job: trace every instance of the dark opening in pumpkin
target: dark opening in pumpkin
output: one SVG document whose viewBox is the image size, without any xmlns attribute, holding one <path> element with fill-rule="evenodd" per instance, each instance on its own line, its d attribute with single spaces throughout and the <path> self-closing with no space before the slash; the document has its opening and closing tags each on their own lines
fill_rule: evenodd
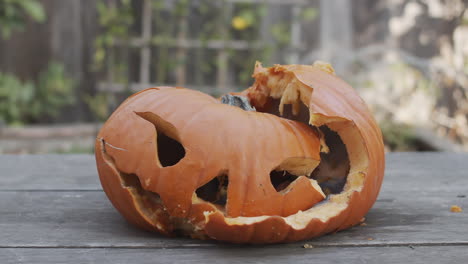
<svg viewBox="0 0 468 264">
<path fill-rule="evenodd" d="M 238 107 L 246 111 L 255 111 L 257 110 L 253 107 L 252 106 L 247 98 L 243 96 L 234 95 L 228 94 L 226 94 L 221 97 L 221 103 L 229 105 Z"/>
<path fill-rule="evenodd" d="M 350 163 L 346 147 L 337 133 L 333 131 L 325 125 L 318 127 L 310 126 L 320 131 L 324 138 L 328 151 L 323 150 L 320 154 L 321 158 L 320 165 L 311 173 L 310 178 L 315 179 L 326 195 L 340 193 L 344 188 L 350 168 Z M 282 115 L 279 110 L 280 99 L 274 99 L 270 97 L 264 107 L 257 107 L 257 111 L 262 112 L 270 113 L 274 115 L 308 124 L 309 122 L 309 110 L 301 101 L 298 113 L 294 114 L 292 109 L 292 105 L 288 104 L 284 105 Z M 285 174 L 286 177 L 280 177 L 282 172 L 272 171 L 271 175 L 271 179 L 274 186 L 281 190 L 287 187 L 297 176 Z"/>
<path fill-rule="evenodd" d="M 320 153 L 321 161 L 318 167 L 313 171 L 311 175 L 305 175 L 317 181 L 323 192 L 327 195 L 340 193 L 344 188 L 350 168 L 350 163 L 346 147 L 337 133 L 333 131 L 325 125 L 318 127 L 311 126 L 322 134 L 327 147 L 327 151 L 324 150 Z M 308 124 L 309 120 L 309 109 L 301 102 L 299 102 L 299 111 L 294 115 L 291 104 L 284 104 L 282 113 L 280 113 L 280 99 L 269 98 L 267 104 L 263 107 L 259 107 L 257 111 L 269 113 L 288 119 L 297 121 Z M 271 183 L 278 192 L 282 191 L 299 177 L 285 170 L 274 169 L 270 174 Z M 232 105 L 248 111 L 256 111 L 255 105 L 253 107 L 246 97 L 234 95 L 226 95 L 222 97 L 222 103 Z"/>
<path fill-rule="evenodd" d="M 159 195 L 157 193 L 146 190 L 141 186 L 141 182 L 136 174 L 129 174 L 121 172 L 120 173 L 120 177 L 122 185 L 127 188 L 132 189 L 139 195 L 140 200 L 144 203 L 148 203 L 161 204 L 161 199 Z M 149 207 L 143 207 L 146 208 L 151 208 L 151 206 Z"/>
<path fill-rule="evenodd" d="M 120 177 L 122 185 L 127 188 L 131 190 L 132 195 L 137 202 L 138 207 L 141 212 L 147 217 L 152 220 L 155 225 L 158 226 L 158 220 L 156 217 L 158 213 L 161 209 L 165 207 L 163 203 L 159 194 L 146 190 L 141 186 L 141 182 L 136 174 L 128 174 L 120 172 Z M 168 232 L 168 231 L 177 236 L 188 236 L 194 233 L 193 225 L 186 220 L 188 219 L 177 217 L 173 217 L 166 215 L 172 220 L 171 230 L 160 230 L 164 232 Z M 160 223 L 158 228 L 162 228 L 162 224 L 161 226 Z"/>
<path fill-rule="evenodd" d="M 197 196 L 205 201 L 210 202 L 216 205 L 225 206 L 227 201 L 227 190 L 229 182 L 228 176 L 226 172 L 222 172 L 222 173 L 197 189 L 196 192 Z"/>
<path fill-rule="evenodd" d="M 315 179 L 326 195 L 340 193 L 344 188 L 350 168 L 350 164 L 348 154 L 346 150 L 346 147 L 338 134 L 330 129 L 326 126 L 322 126 L 318 128 L 322 133 L 324 135 L 326 144 L 329 148 L 329 152 L 320 152 L 321 160 L 319 165 L 312 173 L 311 178 Z"/>
<path fill-rule="evenodd" d="M 187 219 L 179 217 L 172 217 L 165 211 L 165 207 L 159 194 L 148 190 L 144 189 L 138 176 L 133 173 L 125 173 L 117 169 L 115 165 L 115 161 L 106 151 L 106 143 L 104 139 L 101 139 L 101 148 L 104 160 L 106 160 L 107 164 L 113 168 L 118 174 L 121 185 L 129 191 L 135 202 L 135 206 L 139 212 L 152 222 L 153 225 L 162 233 L 184 236 L 194 236 L 195 232 L 194 227 Z M 161 214 L 161 213 L 171 221 L 172 225 L 163 225 L 158 218 L 158 213 Z M 203 236 L 199 237 L 203 239 Z"/>
<path fill-rule="evenodd" d="M 274 170 L 270 172 L 270 179 L 272 184 L 275 189 L 279 192 L 285 189 L 294 181 L 299 177 L 293 174 L 292 174 L 285 170 Z"/>
<path fill-rule="evenodd" d="M 150 112 L 136 112 L 136 114 L 150 122 L 154 125 L 157 133 L 156 140 L 157 150 L 159 162 L 162 167 L 172 166 L 178 163 L 181 159 L 185 157 L 185 149 L 181 143 L 180 144 L 179 135 L 177 129 L 170 123 L 162 118 L 158 115 Z"/>
<path fill-rule="evenodd" d="M 290 157 L 281 162 L 275 169 L 270 172 L 270 180 L 272 185 L 277 192 L 286 193 L 289 189 L 288 187 L 301 176 L 310 178 L 311 173 L 318 166 L 318 161 L 310 158 L 304 157 Z"/>
<path fill-rule="evenodd" d="M 183 146 L 176 140 L 166 135 L 162 132 L 158 131 L 157 138 L 157 145 L 158 157 L 160 162 L 163 167 L 172 166 L 178 163 L 185 155 L 185 150 Z"/>
</svg>

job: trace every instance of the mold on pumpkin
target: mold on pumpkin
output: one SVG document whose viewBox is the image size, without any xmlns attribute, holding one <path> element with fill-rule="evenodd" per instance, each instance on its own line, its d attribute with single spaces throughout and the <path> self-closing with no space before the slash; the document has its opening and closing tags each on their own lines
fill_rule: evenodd
<svg viewBox="0 0 468 264">
<path fill-rule="evenodd" d="M 365 104 L 351 87 L 337 77 L 329 64 L 318 62 L 313 65 L 276 65 L 267 69 L 257 63 L 253 76 L 256 80 L 251 87 L 240 93 L 225 95 L 219 100 L 203 93 L 182 88 L 162 87 L 147 89 L 128 98 L 112 115 L 102 128 L 96 140 L 96 158 L 100 179 L 105 192 L 115 207 L 127 220 L 140 227 L 168 235 L 182 235 L 197 238 L 208 238 L 237 243 L 275 243 L 301 240 L 344 229 L 358 224 L 376 200 L 383 179 L 384 157 L 381 133 Z"/>
</svg>

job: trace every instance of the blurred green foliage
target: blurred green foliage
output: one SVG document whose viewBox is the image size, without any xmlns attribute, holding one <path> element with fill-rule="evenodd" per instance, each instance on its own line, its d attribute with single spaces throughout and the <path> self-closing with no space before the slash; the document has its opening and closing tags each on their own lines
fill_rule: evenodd
<svg viewBox="0 0 468 264">
<path fill-rule="evenodd" d="M 95 52 L 92 65 L 92 69 L 96 72 L 105 72 L 107 79 L 111 79 L 113 83 L 129 84 L 128 70 L 128 49 L 132 26 L 134 22 L 133 9 L 131 0 L 123 0 L 112 2 L 108 2 L 101 0 L 96 2 L 96 8 L 98 15 L 98 21 L 101 29 L 99 35 L 95 38 L 94 43 Z M 95 120 L 99 121 L 103 121 L 108 118 L 110 112 L 109 105 L 109 101 L 115 101 L 115 94 L 101 93 L 94 94 L 86 94 L 82 96 L 82 101 L 87 105 Z M 123 60 L 117 49 L 114 48 L 117 42 L 126 43 L 127 48 L 123 51 L 127 56 Z"/>
<path fill-rule="evenodd" d="M 288 25 L 287 25 L 283 23 L 277 23 L 271 26 L 271 33 L 275 39 L 279 46 L 286 46 L 290 41 L 290 32 L 289 34 L 290 29 L 289 29 Z"/>
<path fill-rule="evenodd" d="M 34 85 L 30 82 L 24 82 L 18 79 L 13 75 L 4 73 L 0 73 L 0 122 L 12 125 L 17 125 L 21 124 L 24 119 L 30 115 L 30 104 L 34 98 Z"/>
<path fill-rule="evenodd" d="M 266 3 L 257 3 L 241 2 L 233 4 L 226 1 L 199 0 L 195 2 L 184 0 L 166 1 L 157 0 L 151 1 L 152 15 L 152 33 L 151 44 L 153 48 L 152 63 L 152 69 L 154 73 L 154 82 L 160 84 L 174 84 L 174 70 L 182 64 L 188 66 L 190 60 L 174 57 L 174 52 L 177 48 L 179 35 L 185 31 L 185 40 L 196 39 L 202 43 L 202 47 L 186 50 L 192 50 L 194 55 L 193 59 L 196 63 L 195 85 L 205 85 L 203 80 L 215 78 L 205 78 L 209 76 L 216 76 L 216 69 L 228 67 L 235 72 L 236 86 L 243 87 L 249 85 L 251 78 L 251 72 L 256 60 L 262 61 L 266 64 L 275 63 L 270 60 L 273 51 L 287 46 L 290 41 L 290 20 L 278 21 L 270 25 L 262 25 L 263 18 L 268 15 L 268 8 Z M 131 81 L 129 76 L 129 49 L 135 49 L 131 44 L 131 38 L 139 38 L 141 24 L 140 9 L 141 3 L 129 0 L 121 0 L 112 2 L 100 1 L 96 3 L 101 31 L 95 42 L 94 69 L 104 74 L 109 81 L 116 83 L 127 84 Z M 203 47 L 209 40 L 222 40 L 227 42 L 233 40 L 247 41 L 251 47 L 247 50 L 236 50 L 225 48 L 228 56 L 226 65 L 219 65 L 226 62 L 217 58 L 212 49 L 207 49 Z M 318 8 L 304 7 L 298 17 L 301 21 L 310 22 L 316 19 L 318 15 Z M 266 43 L 262 38 L 265 34 L 261 31 L 265 29 L 272 38 Z M 196 28 L 189 24 L 196 23 Z M 184 21 L 189 21 L 187 26 Z"/>
<path fill-rule="evenodd" d="M 36 0 L 0 0 L 0 32 L 3 39 L 9 38 L 11 34 L 15 31 L 22 31 L 25 26 L 27 17 L 30 17 L 33 21 L 40 22 L 44 22 L 46 18 L 46 15 L 42 6 L 40 2 Z"/>
<path fill-rule="evenodd" d="M 35 92 L 35 96 L 32 108 L 35 114 L 34 118 L 38 119 L 40 116 L 53 117 L 57 117 L 65 106 L 73 104 L 75 102 L 74 91 L 74 83 L 72 79 L 68 77 L 62 64 L 55 62 L 51 62 L 45 70 L 40 73 Z"/>
<path fill-rule="evenodd" d="M 105 66 L 105 60 L 106 56 L 111 57 L 110 63 L 114 62 L 112 53 L 108 53 L 112 49 L 108 49 L 118 40 L 123 41 L 128 40 L 130 32 L 131 26 L 134 20 L 132 13 L 131 0 L 122 0 L 115 4 L 107 4 L 103 1 L 97 1 L 96 8 L 98 13 L 99 23 L 102 29 L 100 34 L 95 38 L 94 69 L 99 70 Z"/>
<path fill-rule="evenodd" d="M 65 75 L 65 71 L 62 64 L 51 62 L 44 71 L 40 73 L 37 83 L 29 81 L 22 81 L 13 75 L 6 73 L 0 73 L 0 121 L 10 125 L 21 125 L 25 123 L 32 123 L 46 120 L 50 120 L 58 116 L 65 106 L 71 105 L 74 101 L 73 81 Z"/>
<path fill-rule="evenodd" d="M 159 85 L 176 85 L 181 72 L 185 71 L 183 79 L 187 85 L 206 86 L 214 87 L 219 69 L 225 70 L 235 81 L 227 81 L 237 89 L 246 88 L 251 82 L 251 76 L 255 61 L 259 60 L 267 64 L 272 64 L 272 54 L 279 58 L 280 49 L 286 47 L 290 41 L 290 30 L 291 24 L 289 19 L 276 20 L 270 25 L 262 22 L 268 14 L 268 4 L 258 3 L 202 0 L 195 1 L 181 0 L 167 1 L 155 0 L 151 2 L 151 37 L 150 41 L 151 51 L 150 82 Z M 140 49 L 133 44 L 141 40 L 144 2 L 128 0 L 106 1 L 101 0 L 96 3 L 100 32 L 95 41 L 95 50 L 93 68 L 103 81 L 123 85 L 128 88 L 132 82 L 139 82 L 139 59 Z M 97 120 L 105 120 L 112 109 L 122 96 L 115 93 L 97 92 L 99 93 L 85 95 L 83 99 Z M 318 16 L 318 8 L 304 7 L 297 19 L 307 22 L 313 21 Z M 246 50 L 229 48 L 230 41 L 246 41 L 250 47 Z M 228 44 L 225 48 L 215 49 L 206 47 L 207 43 L 216 40 L 221 40 Z M 179 41 L 191 43 L 191 39 L 201 43 L 201 47 L 191 48 L 180 48 Z M 214 95 L 219 94 L 223 87 L 210 91 Z M 219 56 L 219 50 L 224 50 L 223 57 Z M 279 51 L 274 55 L 272 51 Z"/>
<path fill-rule="evenodd" d="M 413 151 L 420 150 L 421 146 L 421 143 L 417 136 L 416 136 L 412 127 L 408 125 L 394 123 L 394 122 L 387 121 L 380 124 L 380 128 L 381 128 L 384 140 L 385 145 L 392 151 Z"/>
<path fill-rule="evenodd" d="M 85 102 L 88 106 L 90 110 L 98 121 L 104 121 L 108 118 L 110 113 L 108 100 L 109 102 L 109 95 L 105 93 L 99 93 L 93 96 L 89 95 L 85 95 L 83 98 Z"/>
</svg>

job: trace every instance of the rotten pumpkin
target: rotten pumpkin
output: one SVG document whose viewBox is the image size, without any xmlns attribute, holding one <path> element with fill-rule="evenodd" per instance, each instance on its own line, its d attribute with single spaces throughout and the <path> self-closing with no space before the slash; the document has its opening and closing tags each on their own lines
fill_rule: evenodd
<svg viewBox="0 0 468 264">
<path fill-rule="evenodd" d="M 266 69 L 258 62 L 254 71 L 255 84 L 243 92 L 224 96 L 219 100 L 197 91 L 175 87 L 160 87 L 148 89 L 131 96 L 112 114 L 99 133 L 95 147 L 97 166 L 104 191 L 118 211 L 130 222 L 142 228 L 168 235 L 182 235 L 197 238 L 207 238 L 238 243 L 272 243 L 297 241 L 348 228 L 359 223 L 376 200 L 383 179 L 384 165 L 384 153 L 381 132 L 364 102 L 350 86 L 337 77 L 329 64 L 318 62 L 313 65 L 276 65 Z"/>
</svg>

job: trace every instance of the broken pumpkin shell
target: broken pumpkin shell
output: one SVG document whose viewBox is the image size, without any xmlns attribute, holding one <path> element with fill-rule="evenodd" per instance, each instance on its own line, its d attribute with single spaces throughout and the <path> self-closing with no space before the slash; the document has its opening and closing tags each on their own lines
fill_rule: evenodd
<svg viewBox="0 0 468 264">
<path fill-rule="evenodd" d="M 127 220 L 140 227 L 169 235 L 186 235 L 196 238 L 209 238 L 237 243 L 275 243 L 301 240 L 344 229 L 358 224 L 376 200 L 383 179 L 384 156 L 381 132 L 365 104 L 351 87 L 334 75 L 333 69 L 328 64 L 319 62 L 311 66 L 301 65 L 278 65 L 264 69 L 258 62 L 254 72 L 255 83 L 245 91 L 223 97 L 222 102 L 200 92 L 174 87 L 160 87 L 148 89 L 131 96 L 112 114 L 99 133 L 95 147 L 97 166 L 103 188 L 112 203 Z"/>
</svg>

